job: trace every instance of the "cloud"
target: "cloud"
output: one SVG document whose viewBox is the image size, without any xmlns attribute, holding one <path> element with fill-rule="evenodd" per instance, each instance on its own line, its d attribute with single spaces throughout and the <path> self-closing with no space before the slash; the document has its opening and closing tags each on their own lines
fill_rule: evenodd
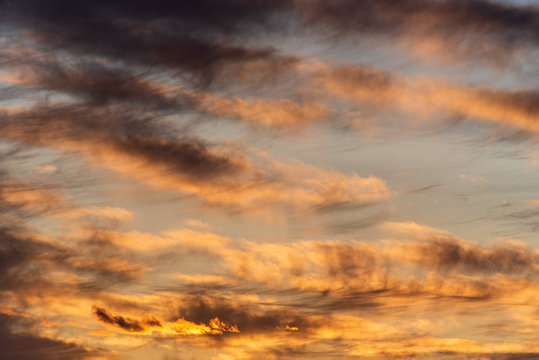
<svg viewBox="0 0 539 360">
<path fill-rule="evenodd" d="M 535 203 L 532 202 L 530 207 L 514 211 L 510 211 L 502 216 L 501 219 L 513 224 L 516 222 L 530 228 L 532 232 L 539 228 L 539 210 L 535 207 Z"/>
<path fill-rule="evenodd" d="M 491 249 L 483 249 L 478 246 L 470 244 L 465 244 L 454 239 L 433 238 L 433 239 L 424 244 L 418 245 L 415 251 L 417 255 L 416 261 L 425 266 L 449 271 L 458 269 L 467 272 L 507 273 L 509 274 L 534 273 L 539 270 L 539 256 L 531 249 L 525 247 L 509 246 L 497 246 Z"/>
<path fill-rule="evenodd" d="M 59 0 L 46 7 L 36 1 L 28 1 L 23 5 L 12 2 L 3 3 L 3 22 L 26 31 L 33 31 L 32 39 L 50 48 L 66 50 L 76 54 L 90 54 L 138 65 L 157 64 L 186 72 L 192 76 L 208 80 L 226 64 L 246 63 L 263 59 L 269 62 L 279 60 L 271 48 L 256 49 L 234 45 L 239 39 L 260 40 L 268 33 L 287 34 L 287 30 L 312 35 L 319 40 L 326 38 L 333 40 L 357 37 L 365 41 L 374 38 L 388 39 L 403 44 L 415 52 L 425 52 L 447 61 L 448 57 L 481 59 L 488 62 L 505 63 L 521 50 L 537 47 L 539 30 L 537 8 L 532 6 L 520 6 L 484 0 L 464 1 L 426 1 L 422 0 L 390 1 L 355 1 L 345 0 L 333 1 L 257 1 L 255 5 L 244 1 L 230 0 L 217 3 L 207 0 L 188 6 L 161 1 L 150 6 L 140 1 L 130 2 L 129 11 L 122 1 L 113 3 L 99 2 L 75 7 Z"/>
<path fill-rule="evenodd" d="M 75 7 L 60 0 L 45 8 L 36 0 L 23 4 L 3 3 L 4 21 L 23 32 L 30 33 L 30 38 L 42 48 L 60 50 L 83 56 L 87 55 L 96 56 L 115 62 L 145 67 L 156 65 L 183 73 L 186 79 L 204 85 L 210 83 L 216 74 L 223 74 L 222 70 L 228 66 L 263 61 L 289 63 L 291 59 L 278 57 L 274 48 L 268 47 L 259 49 L 239 46 L 230 41 L 270 25 L 273 21 L 273 9 L 286 6 L 285 1 L 271 2 L 265 1 L 254 6 L 240 1 L 227 1 L 217 4 L 205 1 L 198 5 L 185 6 L 162 2 L 149 6 L 142 2 L 130 3 L 128 13 L 122 2 L 109 3 L 99 2 Z M 212 6 L 211 17 L 207 11 L 208 6 Z"/>
<path fill-rule="evenodd" d="M 98 351 L 88 349 L 79 345 L 58 340 L 41 337 L 35 334 L 26 332 L 14 332 L 13 329 L 21 319 L 16 317 L 0 314 L 0 347 L 3 349 L 0 358 L 4 359 L 23 360 L 38 360 L 36 359 L 51 360 L 95 359 L 100 355 Z"/>
<path fill-rule="evenodd" d="M 34 170 L 36 173 L 43 174 L 55 172 L 59 169 L 55 166 L 51 165 L 44 165 L 42 166 L 37 166 Z"/>
<path fill-rule="evenodd" d="M 418 121 L 409 123 L 408 127 L 412 128 L 427 120 L 447 117 L 447 112 L 473 120 L 493 124 L 499 127 L 512 127 L 516 129 L 531 133 L 533 137 L 537 137 L 538 130 L 537 121 L 539 110 L 536 106 L 538 94 L 535 90 L 507 91 L 473 87 L 457 86 L 441 80 L 423 77 L 407 78 L 396 74 L 361 66 L 348 66 L 332 68 L 326 65 L 319 64 L 311 69 L 313 73 L 313 81 L 331 94 L 343 100 L 355 102 L 359 106 L 369 109 L 377 113 L 388 113 L 392 110 L 414 115 Z"/>
<path fill-rule="evenodd" d="M 205 296 L 187 296 L 182 300 L 182 304 L 178 306 L 178 313 L 185 317 L 185 319 L 195 322 L 208 322 L 212 317 L 216 316 L 223 321 L 235 324 L 237 328 L 242 336 L 248 336 L 259 333 L 295 331 L 308 332 L 319 326 L 316 319 L 295 310 L 280 309 L 276 310 L 267 309 L 248 302 L 244 303 Z"/>
<path fill-rule="evenodd" d="M 9 70 L 20 73 L 19 87 L 34 88 L 65 95 L 83 102 L 78 108 L 62 114 L 56 109 L 49 116 L 47 107 L 39 109 L 43 116 L 80 117 L 80 112 L 92 111 L 91 106 L 115 105 L 114 113 L 93 110 L 94 116 L 140 118 L 134 121 L 124 120 L 123 132 L 140 137 L 137 144 L 123 143 L 124 151 L 131 151 L 130 144 L 139 148 L 150 147 L 147 130 L 155 138 L 156 132 L 164 124 L 152 124 L 156 118 L 195 112 L 220 118 L 232 118 L 253 125 L 283 129 L 295 134 L 307 124 L 336 121 L 340 116 L 321 96 L 313 96 L 313 87 L 300 70 L 303 59 L 278 55 L 275 49 L 240 48 L 221 38 L 256 38 L 264 31 L 278 31 L 282 26 L 275 15 L 309 29 L 318 27 L 369 35 L 379 34 L 398 37 L 400 33 L 437 36 L 441 41 L 467 43 L 463 39 L 477 43 L 478 35 L 504 43 L 534 44 L 538 27 L 536 10 L 479 0 L 464 2 L 406 0 L 397 4 L 390 1 L 352 3 L 348 1 L 327 2 L 323 1 L 306 2 L 298 1 L 259 2 L 255 7 L 241 1 L 227 1 L 211 7 L 221 9 L 224 13 L 210 16 L 214 21 L 208 22 L 205 2 L 193 9 L 161 2 L 150 8 L 140 3 L 127 13 L 122 12 L 118 4 L 97 3 L 75 9 L 61 0 L 51 9 L 44 10 L 38 2 L 30 1 L 23 6 L 10 3 L 4 5 L 10 24 L 24 33 L 30 46 L 12 45 L 3 50 Z M 435 79 L 408 79 L 372 69 L 351 66 L 324 69 L 313 75 L 311 80 L 335 96 L 356 101 L 367 108 L 379 111 L 386 108 L 427 116 L 436 116 L 448 111 L 456 116 L 465 116 L 537 133 L 537 93 L 533 90 L 504 91 L 478 87 L 460 87 Z M 282 71 L 294 73 L 293 92 L 299 92 L 299 101 L 283 98 L 257 99 L 250 88 L 246 97 L 199 91 L 189 85 L 190 80 L 204 78 L 206 84 L 216 77 L 233 91 L 234 84 L 263 72 L 275 77 Z M 65 62 L 49 48 L 70 52 L 70 62 Z M 284 63 L 281 70 L 257 63 L 266 60 L 270 63 Z M 238 63 L 241 70 L 225 68 L 232 63 Z M 135 133 L 127 131 L 126 127 L 140 128 Z M 170 73 L 162 67 L 181 70 Z M 115 17 L 123 13 L 122 22 Z M 235 81 L 226 77 L 234 73 Z M 104 42 L 98 40 L 106 37 L 110 41 Z"/>
<path fill-rule="evenodd" d="M 5 228 L 0 231 L 0 257 L 2 261 L 0 268 L 0 289 L 4 295 L 11 294 L 18 294 L 22 299 L 33 294 L 47 294 L 53 291 L 81 291 L 86 288 L 96 290 L 106 288 L 113 284 L 130 282 L 141 277 L 149 269 L 145 265 L 135 262 L 129 254 L 107 247 L 96 239 L 86 239 L 74 244 L 67 244 L 40 236 L 23 229 L 9 229 Z"/>
<path fill-rule="evenodd" d="M 130 333 L 151 334 L 156 334 L 165 336 L 182 335 L 221 335 L 225 333 L 235 333 L 239 332 L 238 328 L 220 320 L 216 317 L 208 320 L 206 324 L 202 323 L 198 324 L 188 321 L 183 318 L 180 318 L 173 322 L 162 322 L 153 315 L 148 315 L 143 319 L 139 321 L 134 319 L 121 316 L 115 316 L 107 312 L 105 309 L 94 306 L 92 310 L 95 316 L 102 322 L 113 327 Z"/>
<path fill-rule="evenodd" d="M 3 206 L 13 211 L 20 211 L 25 212 L 29 215 L 52 214 L 64 211 L 70 208 L 67 200 L 63 195 L 56 191 L 35 185 L 22 183 L 15 181 L 10 181 L 0 185 L 0 197 L 4 203 Z"/>
<path fill-rule="evenodd" d="M 197 195 L 210 204 L 247 208 L 254 203 L 260 208 L 281 203 L 306 208 L 326 208 L 337 205 L 361 206 L 383 201 L 393 196 L 383 180 L 373 176 L 361 177 L 356 174 L 348 175 L 320 169 L 297 162 L 290 164 L 273 161 L 263 154 L 253 153 L 252 159 L 248 159 L 232 146 L 212 146 L 193 136 L 186 135 L 176 138 L 163 136 L 169 126 L 153 122 L 148 123 L 145 118 L 139 118 L 132 112 L 125 112 L 121 109 L 106 107 L 99 108 L 73 105 L 65 107 L 40 107 L 22 113 L 3 123 L 3 135 L 32 145 L 49 146 L 68 152 L 74 151 L 85 154 L 97 164 L 110 168 L 163 189 L 177 190 Z M 92 137 L 86 135 L 91 131 Z"/>
<path fill-rule="evenodd" d="M 415 224 L 395 223 L 387 226 L 400 231 L 398 237 L 376 245 L 359 242 L 325 241 L 300 241 L 290 245 L 265 243 L 259 244 L 247 241 L 229 241 L 213 247 L 206 255 L 218 258 L 223 269 L 218 277 L 190 276 L 179 276 L 175 278 L 185 283 L 185 289 L 196 291 L 215 289 L 245 291 L 237 284 L 250 284 L 264 293 L 268 291 L 279 298 L 282 291 L 287 293 L 285 304 L 303 309 L 315 309 L 319 311 L 339 311 L 361 307 L 373 312 L 381 311 L 385 308 L 404 308 L 430 302 L 467 302 L 494 303 L 500 299 L 511 299 L 529 304 L 538 285 L 533 279 L 538 269 L 537 250 L 517 244 L 498 245 L 491 248 L 483 248 L 472 242 L 461 240 L 446 232 Z"/>
<path fill-rule="evenodd" d="M 474 183 L 482 183 L 486 182 L 486 179 L 480 175 L 468 174 L 461 174 L 460 176 L 459 174 L 459 179 L 467 181 Z"/>
<path fill-rule="evenodd" d="M 308 125 L 319 122 L 325 121 L 333 113 L 326 105 L 318 101 L 309 100 L 299 103 L 286 99 L 264 100 L 259 99 L 255 100 L 248 100 L 237 97 L 231 99 L 221 98 L 208 94 L 201 93 L 195 97 L 199 107 L 204 111 L 215 116 L 240 120 L 252 125 L 275 128 L 289 131 L 293 133 L 297 133 Z"/>
<path fill-rule="evenodd" d="M 101 321 L 107 324 L 113 325 L 118 327 L 129 332 L 142 332 L 146 325 L 150 326 L 161 327 L 160 321 L 151 321 L 151 323 L 147 324 L 145 320 L 143 323 L 133 319 L 110 315 L 105 309 L 94 307 L 92 310 L 96 317 Z"/>
<path fill-rule="evenodd" d="M 167 358 L 178 355 L 205 358 L 307 358 L 524 359 L 536 356 L 539 253 L 534 247 L 497 239 L 489 246 L 460 238 L 447 231 L 413 223 L 388 223 L 389 218 L 408 219 L 415 214 L 405 198 L 387 210 L 378 208 L 401 194 L 401 187 L 417 194 L 439 186 L 399 185 L 399 177 L 386 169 L 387 181 L 370 171 L 389 164 L 347 167 L 340 157 L 335 169 L 320 164 L 333 158 L 322 151 L 326 140 L 341 139 L 350 130 L 410 129 L 442 125 L 455 118 L 483 128 L 516 131 L 514 139 L 537 139 L 539 96 L 524 75 L 534 67 L 539 35 L 537 8 L 484 0 L 360 0 L 278 0 L 122 1 L 0 1 L 0 83 L 0 145 L 17 148 L 0 154 L 0 348 L 0 358 L 84 359 L 101 356 Z M 463 61 L 496 64 L 511 70 L 494 79 L 492 69 L 471 72 L 466 84 L 442 81 L 463 68 L 438 67 Z M 254 147 L 268 148 L 279 157 L 289 149 L 282 140 L 305 140 L 298 136 L 316 136 L 298 157 L 309 160 L 280 160 Z M 533 221 L 538 213 L 532 209 L 507 214 L 504 219 Z M 329 229 L 333 237 L 317 232 L 310 241 L 295 225 Z M 147 209 L 138 191 L 168 201 Z M 266 217 L 287 217 L 287 223 L 260 226 L 256 221 Z M 379 61 L 379 69 L 356 63 L 346 65 L 345 61 Z M 184 224 L 188 227 L 158 232 L 162 224 Z M 479 175 L 461 174 L 461 180 L 483 183 Z M 95 174 L 101 177 L 89 185 L 78 179 Z M 415 56 L 438 63 L 406 63 Z M 248 144 L 218 137 L 240 138 L 249 135 Z M 5 165 L 19 149 L 26 154 Z M 427 70 L 431 77 L 413 75 Z M 109 355 L 91 349 L 110 349 Z M 205 222 L 185 221 L 196 216 Z M 130 196 L 115 197 L 117 190 Z M 65 161 L 51 162 L 51 155 Z"/>
<path fill-rule="evenodd" d="M 458 60 L 480 60 L 490 63 L 506 64 L 508 59 L 514 58 L 522 49 L 533 49 L 538 46 L 539 24 L 538 8 L 531 6 L 520 6 L 485 0 L 461 1 L 428 1 L 420 0 L 390 1 L 366 1 L 341 0 L 332 2 L 324 1 L 298 1 L 298 7 L 309 25 L 324 31 L 334 33 L 331 39 L 358 38 L 366 42 L 373 38 L 387 39 L 416 53 L 437 57 L 439 61 Z"/>
<path fill-rule="evenodd" d="M 520 243 L 497 244 L 489 248 L 480 246 L 476 243 L 459 239 L 447 232 L 413 223 L 387 223 L 386 226 L 404 235 L 407 241 L 402 242 L 395 252 L 403 261 L 410 261 L 426 267 L 444 272 L 475 273 L 483 273 L 490 274 L 501 273 L 516 276 L 534 275 L 539 269 L 539 257 L 537 250 Z"/>
<path fill-rule="evenodd" d="M 42 216 L 56 218 L 81 218 L 106 219 L 118 221 L 127 221 L 133 218 L 132 213 L 125 209 L 114 207 L 98 207 L 78 208 L 73 202 L 73 200 L 64 195 L 56 189 L 54 184 L 43 185 L 27 183 L 22 183 L 15 180 L 8 180 L 0 185 L 0 198 L 3 202 L 2 206 L 7 213 L 15 213 L 19 216 L 34 217 Z"/>
<path fill-rule="evenodd" d="M 180 259 L 196 252 L 200 256 L 211 256 L 217 276 L 178 276 L 171 282 L 159 276 L 152 278 L 154 292 L 150 295 L 125 295 L 115 294 L 116 284 L 109 282 L 101 294 L 102 305 L 92 307 L 92 316 L 118 336 L 143 337 L 157 343 L 179 337 L 195 341 L 196 334 L 208 339 L 197 343 L 199 348 L 217 348 L 224 352 L 248 349 L 249 356 L 264 353 L 307 355 L 324 353 L 338 343 L 344 357 L 362 356 L 367 353 L 378 356 L 427 356 L 447 351 L 451 343 L 455 354 L 486 354 L 500 356 L 526 351 L 526 343 L 474 341 L 465 336 L 455 339 L 440 335 L 434 327 L 411 331 L 404 317 L 401 323 L 395 321 L 411 311 L 420 318 L 455 317 L 461 320 L 466 312 L 476 313 L 479 306 L 487 317 L 493 308 L 499 316 L 513 316 L 511 311 L 534 308 L 537 285 L 530 273 L 537 262 L 526 255 L 534 252 L 530 249 L 518 250 L 518 245 L 487 249 L 457 239 L 446 232 L 412 223 L 392 223 L 388 228 L 401 234 L 397 241 L 373 244 L 356 241 L 304 241 L 287 244 L 257 243 L 239 239 L 231 239 L 192 230 L 164 232 L 161 237 L 177 238 L 180 251 L 171 252 Z M 123 243 L 107 237 L 111 230 L 95 234 L 94 242 L 84 243 L 107 252 Z M 75 311 L 95 298 L 95 291 L 77 293 Z M 459 244 L 457 257 L 451 256 L 448 246 Z M 110 338 L 93 331 L 95 341 Z M 118 309 L 119 314 L 108 310 L 108 306 Z M 145 234 L 127 233 L 134 238 Z M 437 236 L 445 242 L 432 241 Z M 66 260 L 68 270 L 73 260 Z M 151 254 L 142 248 L 146 258 Z M 48 299 L 56 295 L 45 293 Z M 410 271 L 410 264 L 418 267 Z"/>
<path fill-rule="evenodd" d="M 76 209 L 69 211 L 65 214 L 60 214 L 64 217 L 72 218 L 83 217 L 103 218 L 118 221 L 128 221 L 133 219 L 133 214 L 129 211 L 125 209 L 116 207 L 95 207 L 82 208 Z"/>
</svg>

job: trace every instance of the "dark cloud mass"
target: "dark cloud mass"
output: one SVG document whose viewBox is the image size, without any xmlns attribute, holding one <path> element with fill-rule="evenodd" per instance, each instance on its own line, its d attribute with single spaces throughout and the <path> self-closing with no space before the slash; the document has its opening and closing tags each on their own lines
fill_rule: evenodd
<svg viewBox="0 0 539 360">
<path fill-rule="evenodd" d="M 373 250 L 368 248 L 362 249 L 361 247 L 353 246 L 348 246 L 344 244 L 324 244 L 320 246 L 324 257 L 324 260 L 328 270 L 328 274 L 332 277 L 353 278 L 368 278 L 370 273 L 376 270 L 379 265 L 380 260 L 376 255 Z"/>
<path fill-rule="evenodd" d="M 31 87 L 64 93 L 74 97 L 79 97 L 86 103 L 93 106 L 103 106 L 109 104 L 119 103 L 145 110 L 169 112 L 175 111 L 181 112 L 189 109 L 189 98 L 180 94 L 172 98 L 167 97 L 165 91 L 159 89 L 143 78 L 143 74 L 132 74 L 124 69 L 117 67 L 108 67 L 101 64 L 87 62 L 79 63 L 68 67 L 57 62 L 39 63 L 30 61 L 27 66 L 22 67 L 21 75 L 24 81 Z"/>
<path fill-rule="evenodd" d="M 46 360 L 73 360 L 77 359 L 81 360 L 95 358 L 98 352 L 88 350 L 75 344 L 60 341 L 37 336 L 27 333 L 12 332 L 13 326 L 22 321 L 24 323 L 24 319 L 18 319 L 17 317 L 0 314 L 0 348 L 2 349 L 0 353 L 0 359 L 5 360 L 35 360 L 39 359 Z"/>
<path fill-rule="evenodd" d="M 299 329 L 296 331 L 307 332 L 319 326 L 318 321 L 312 319 L 298 311 L 284 308 L 273 310 L 258 306 L 246 303 L 242 304 L 238 302 L 216 298 L 200 296 L 188 296 L 178 308 L 178 316 L 186 317 L 184 319 L 197 323 L 206 323 L 213 318 L 217 317 L 222 320 L 229 323 L 234 324 L 238 327 L 241 336 L 249 336 L 250 334 L 284 331 L 288 328 L 293 327 Z"/>
<path fill-rule="evenodd" d="M 114 151 L 139 158 L 145 162 L 166 166 L 171 171 L 201 179 L 222 174 L 231 174 L 241 170 L 241 162 L 213 152 L 203 141 L 187 135 L 173 136 L 174 129 L 164 125 L 160 125 L 156 119 L 145 117 L 128 110 L 116 107 L 77 105 L 71 106 L 40 106 L 30 111 L 11 116 L 2 124 L 7 134 L 12 134 L 13 138 L 31 144 L 45 146 L 61 146 L 60 139 L 70 142 L 90 142 L 99 148 L 99 144 Z M 87 153 L 96 151 L 81 146 L 82 152 Z M 72 149 L 64 149 L 77 151 L 79 147 L 75 145 Z M 166 133 L 171 132 L 170 136 Z"/>
<path fill-rule="evenodd" d="M 48 295 L 51 290 L 58 291 L 69 291 L 84 290 L 97 291 L 115 284 L 130 282 L 141 277 L 144 272 L 145 267 L 135 262 L 129 262 L 129 255 L 105 248 L 100 244 L 92 244 L 91 240 L 86 239 L 72 246 L 42 239 L 22 229 L 4 227 L 0 231 L 0 289 L 4 295 L 11 294 L 17 294 L 22 300 L 27 295 Z M 54 270 L 70 272 L 78 276 L 78 281 L 71 283 L 63 283 L 50 274 Z"/>
<path fill-rule="evenodd" d="M 57 0 L 45 4 L 39 1 L 6 1 L 1 4 L 3 11 L 3 22 L 14 24 L 22 30 L 36 32 L 31 36 L 44 46 L 69 51 L 79 55 L 103 56 L 118 61 L 142 65 L 161 65 L 187 72 L 187 76 L 196 74 L 207 82 L 225 64 L 244 63 L 261 60 L 279 61 L 279 55 L 270 47 L 260 49 L 232 44 L 245 39 L 261 39 L 269 32 L 280 32 L 304 27 L 310 32 L 313 28 L 325 37 L 328 30 L 352 34 L 394 36 L 401 34 L 419 37 L 436 36 L 440 41 L 463 47 L 471 53 L 492 46 L 501 57 L 502 51 L 515 46 L 536 46 L 539 35 L 539 17 L 537 9 L 532 7 L 524 8 L 485 0 L 463 1 L 390 0 L 376 1 L 367 0 L 359 1 L 302 1 L 280 0 L 276 1 L 212 0 L 179 2 L 161 1 L 149 3 L 141 1 L 122 1 L 73 3 L 68 1 Z"/>
<path fill-rule="evenodd" d="M 478 57 L 484 61 L 498 60 L 512 55 L 512 50 L 537 46 L 539 37 L 539 10 L 535 7 L 518 7 L 495 1 L 477 0 L 468 1 L 464 0 L 444 0 L 440 1 L 414 0 L 397 1 L 389 0 L 378 1 L 372 0 L 357 1 L 349 0 L 325 1 L 299 2 L 307 15 L 308 22 L 328 30 L 339 32 L 335 39 L 345 36 L 351 37 L 357 34 L 368 36 L 387 36 L 393 40 L 401 38 L 410 41 L 409 47 L 428 39 L 434 39 L 464 57 Z"/>
<path fill-rule="evenodd" d="M 51 250 L 56 251 L 54 247 L 15 235 L 3 229 L 0 233 L 0 285 L 3 290 L 10 290 L 18 288 L 25 288 L 31 286 L 33 287 L 44 283 L 40 273 L 39 259 L 47 256 Z"/>
<path fill-rule="evenodd" d="M 131 332 L 142 332 L 145 328 L 143 324 L 135 319 L 127 318 L 120 316 L 115 316 L 108 313 L 105 309 L 93 306 L 92 311 L 98 319 L 103 322 L 110 325 L 117 326 L 122 329 Z M 152 324 L 156 324 L 160 326 L 159 322 L 152 321 Z"/>
<path fill-rule="evenodd" d="M 284 2 L 259 1 L 251 3 L 243 1 L 227 1 L 177 2 L 161 1 L 150 4 L 141 1 L 129 2 L 118 1 L 75 4 L 67 1 L 58 1 L 45 5 L 40 1 L 14 2 L 3 3 L 3 20 L 20 26 L 21 30 L 36 32 L 31 35 L 45 49 L 65 50 L 78 56 L 104 57 L 113 61 L 144 66 L 160 66 L 184 72 L 185 78 L 208 83 L 222 66 L 263 60 L 282 61 L 272 48 L 268 47 L 259 49 L 235 45 L 219 34 L 227 34 L 233 38 L 250 35 L 270 24 L 273 10 L 284 6 Z"/>
<path fill-rule="evenodd" d="M 530 249 L 525 247 L 509 246 L 502 246 L 498 245 L 491 249 L 483 249 L 478 246 L 469 244 L 464 244 L 454 239 L 438 238 L 433 238 L 425 244 L 418 245 L 416 250 L 418 255 L 417 261 L 424 265 L 442 270 L 460 270 L 466 272 L 476 272 L 518 274 L 536 274 L 539 267 L 539 256 Z"/>
</svg>

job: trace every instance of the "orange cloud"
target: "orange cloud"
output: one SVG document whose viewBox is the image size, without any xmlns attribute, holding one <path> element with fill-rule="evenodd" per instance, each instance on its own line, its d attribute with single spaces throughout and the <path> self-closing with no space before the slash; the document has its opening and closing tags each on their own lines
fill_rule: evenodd
<svg viewBox="0 0 539 360">
<path fill-rule="evenodd" d="M 237 327 L 224 322 L 220 320 L 216 317 L 212 319 L 206 324 L 198 324 L 188 321 L 183 318 L 179 318 L 174 322 L 163 322 L 152 315 L 148 315 L 141 320 L 138 320 L 108 313 L 105 309 L 94 306 L 92 310 L 95 316 L 103 323 L 122 332 L 151 335 L 173 336 L 176 335 L 221 335 L 224 333 L 235 333 L 239 332 Z"/>
<path fill-rule="evenodd" d="M 31 144 L 51 146 L 60 150 L 85 154 L 97 164 L 115 170 L 162 189 L 175 190 L 196 195 L 206 203 L 219 206 L 230 206 L 245 210 L 283 205 L 291 205 L 300 209 L 309 209 L 339 205 L 365 205 L 385 201 L 394 195 L 383 180 L 374 176 L 362 177 L 356 174 L 348 175 L 307 165 L 298 161 L 285 163 L 268 159 L 267 155 L 253 152 L 251 159 L 247 159 L 232 148 L 213 149 L 198 143 L 195 139 L 177 140 L 130 138 L 118 138 L 107 125 L 93 138 L 86 137 L 84 126 L 80 128 L 70 120 L 73 115 L 88 116 L 78 110 L 70 111 L 58 117 L 52 117 L 52 113 L 40 122 L 34 122 L 33 116 L 42 117 L 39 113 L 29 112 L 22 117 L 29 121 L 23 127 L 24 119 L 5 128 L 3 135 Z M 163 158 L 157 154 L 169 154 Z M 30 127 L 37 131 L 29 131 Z"/>
<path fill-rule="evenodd" d="M 444 81 L 431 78 L 408 78 L 367 67 L 353 66 L 332 68 L 322 64 L 318 64 L 306 70 L 313 72 L 313 82 L 336 97 L 347 100 L 351 100 L 360 104 L 373 107 L 380 111 L 385 111 L 393 109 L 416 115 L 415 118 L 426 119 L 448 112 L 501 126 L 509 126 L 532 132 L 537 136 L 539 132 L 538 121 L 539 113 L 536 106 L 538 97 L 538 93 L 531 91 L 507 91 L 470 87 L 459 87 Z M 412 126 L 417 125 L 412 122 Z"/>
<path fill-rule="evenodd" d="M 260 99 L 249 100 L 236 97 L 229 99 L 220 97 L 207 93 L 200 93 L 194 96 L 202 110 L 218 117 L 227 117 L 240 120 L 248 123 L 254 125 L 278 128 L 297 132 L 306 126 L 318 122 L 324 121 L 332 112 L 326 105 L 320 102 L 310 101 L 300 104 L 288 99 L 262 100 Z"/>
</svg>

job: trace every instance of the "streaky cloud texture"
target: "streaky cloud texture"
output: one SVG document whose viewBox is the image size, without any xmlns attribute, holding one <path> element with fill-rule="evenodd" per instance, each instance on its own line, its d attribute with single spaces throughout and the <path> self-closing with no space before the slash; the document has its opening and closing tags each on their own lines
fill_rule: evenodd
<svg viewBox="0 0 539 360">
<path fill-rule="evenodd" d="M 539 360 L 539 268 L 537 167 L 539 163 L 539 7 L 531 0 L 254 0 L 142 1 L 0 0 L 0 359 L 87 360 L 205 359 L 214 360 L 288 359 L 443 360 Z"/>
<path fill-rule="evenodd" d="M 37 336 L 27 333 L 12 333 L 11 328 L 18 320 L 16 317 L 0 314 L 0 342 L 2 349 L 1 359 L 11 359 L 16 360 L 25 359 L 29 360 L 36 359 L 55 359 L 62 360 L 85 359 L 97 359 L 99 352 L 90 351 L 82 347 L 75 344 Z"/>
</svg>

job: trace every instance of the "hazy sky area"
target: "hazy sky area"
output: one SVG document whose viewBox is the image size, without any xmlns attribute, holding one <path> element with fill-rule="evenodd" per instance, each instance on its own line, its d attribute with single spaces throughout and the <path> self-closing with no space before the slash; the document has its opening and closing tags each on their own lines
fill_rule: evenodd
<svg viewBox="0 0 539 360">
<path fill-rule="evenodd" d="M 142 1 L 0 0 L 0 360 L 233 360 L 266 359 L 447 360 L 539 360 L 539 1 L 435 0 L 162 0 Z"/>
</svg>

